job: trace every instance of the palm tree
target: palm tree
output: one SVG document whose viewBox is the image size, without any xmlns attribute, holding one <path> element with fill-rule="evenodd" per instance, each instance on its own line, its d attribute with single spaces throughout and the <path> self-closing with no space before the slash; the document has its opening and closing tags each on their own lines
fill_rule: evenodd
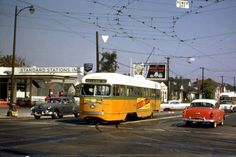
<svg viewBox="0 0 236 157">
<path fill-rule="evenodd" d="M 104 52 L 103 54 L 102 52 L 102 57 L 100 62 L 101 66 L 101 71 L 104 72 L 114 72 L 119 68 L 117 64 L 117 56 L 116 52 L 108 53 L 110 52 Z"/>
<path fill-rule="evenodd" d="M 0 67 L 11 67 L 12 65 L 12 55 L 7 55 L 3 56 L 0 56 Z M 25 58 L 17 57 L 16 56 L 15 67 L 18 67 L 29 66 L 29 63 L 27 63 Z"/>
</svg>

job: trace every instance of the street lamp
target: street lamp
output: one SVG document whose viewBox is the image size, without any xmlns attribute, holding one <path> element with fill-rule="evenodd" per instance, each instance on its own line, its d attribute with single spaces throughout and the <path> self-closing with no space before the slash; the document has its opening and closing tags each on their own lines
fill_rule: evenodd
<svg viewBox="0 0 236 157">
<path fill-rule="evenodd" d="M 14 108 L 14 98 L 15 82 L 15 76 L 14 72 L 15 68 L 15 62 L 16 54 L 15 56 L 16 42 L 16 31 L 17 21 L 17 17 L 20 13 L 22 11 L 26 9 L 29 9 L 30 14 L 33 14 L 35 10 L 33 5 L 31 5 L 26 7 L 25 7 L 19 10 L 18 9 L 16 5 L 15 9 L 14 26 L 13 42 L 13 46 L 12 61 L 12 65 L 11 82 L 11 88 L 10 103 L 9 108 L 8 115 L 12 115 L 12 111 L 17 109 Z"/>
</svg>

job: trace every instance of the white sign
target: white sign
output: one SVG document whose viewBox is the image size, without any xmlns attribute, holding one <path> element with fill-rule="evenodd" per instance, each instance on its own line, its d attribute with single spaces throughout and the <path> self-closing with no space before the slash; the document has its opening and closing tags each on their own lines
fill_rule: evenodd
<svg viewBox="0 0 236 157">
<path fill-rule="evenodd" d="M 38 67 L 34 66 L 32 67 L 16 67 L 15 70 L 15 74 L 18 75 L 54 75 L 71 76 L 77 76 L 80 72 L 81 74 L 81 68 L 79 67 Z"/>
<path fill-rule="evenodd" d="M 109 37 L 108 35 L 102 35 L 102 40 L 103 38 L 104 43 L 106 43 Z"/>
<path fill-rule="evenodd" d="M 190 4 L 188 0 L 176 0 L 176 7 L 179 8 L 189 9 L 190 8 Z"/>
<path fill-rule="evenodd" d="M 75 73 L 79 72 L 78 67 L 20 67 L 19 69 L 19 73 Z"/>
</svg>

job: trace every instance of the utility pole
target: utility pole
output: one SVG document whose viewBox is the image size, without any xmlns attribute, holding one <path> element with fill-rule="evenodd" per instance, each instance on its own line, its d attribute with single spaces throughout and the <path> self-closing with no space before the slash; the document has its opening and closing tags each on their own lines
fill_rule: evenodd
<svg viewBox="0 0 236 157">
<path fill-rule="evenodd" d="M 205 68 L 204 67 L 200 67 L 200 68 L 202 71 L 202 81 L 201 86 L 202 84 L 201 88 L 202 98 L 204 98 L 204 72 Z"/>
<path fill-rule="evenodd" d="M 96 72 L 99 72 L 99 35 L 97 30 L 96 33 Z"/>
<path fill-rule="evenodd" d="M 221 93 L 225 92 L 224 91 L 224 89 L 223 80 L 224 76 L 221 76 Z"/>
<path fill-rule="evenodd" d="M 11 69 L 12 67 L 11 76 L 11 87 L 10 100 L 9 109 L 7 115 L 9 116 L 13 116 L 14 114 L 14 117 L 17 110 L 14 103 L 15 101 L 15 95 L 16 91 L 15 90 L 16 86 L 15 73 L 15 66 L 16 54 L 15 50 L 16 52 L 16 36 L 17 22 L 17 18 L 18 16 L 23 10 L 28 9 L 31 14 L 33 14 L 35 10 L 33 5 L 29 5 L 31 6 L 28 6 L 18 10 L 18 8 L 16 5 L 15 8 L 14 25 L 13 40 L 13 44 L 12 61 L 12 65 Z"/>
<path fill-rule="evenodd" d="M 169 67 L 169 63 L 170 57 L 167 57 L 167 101 L 171 100 L 170 99 L 170 83 L 169 74 L 170 70 Z"/>
<path fill-rule="evenodd" d="M 235 82 L 236 84 L 235 80 L 235 76 L 234 79 L 234 92 L 236 92 L 235 89 L 236 89 Z"/>
</svg>

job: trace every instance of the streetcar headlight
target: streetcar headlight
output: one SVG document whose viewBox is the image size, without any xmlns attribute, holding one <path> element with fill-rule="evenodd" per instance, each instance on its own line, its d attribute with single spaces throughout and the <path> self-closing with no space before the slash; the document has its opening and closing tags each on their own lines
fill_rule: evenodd
<svg viewBox="0 0 236 157">
<path fill-rule="evenodd" d="M 96 106 L 93 104 L 91 104 L 90 107 L 92 109 L 94 109 Z"/>
</svg>

